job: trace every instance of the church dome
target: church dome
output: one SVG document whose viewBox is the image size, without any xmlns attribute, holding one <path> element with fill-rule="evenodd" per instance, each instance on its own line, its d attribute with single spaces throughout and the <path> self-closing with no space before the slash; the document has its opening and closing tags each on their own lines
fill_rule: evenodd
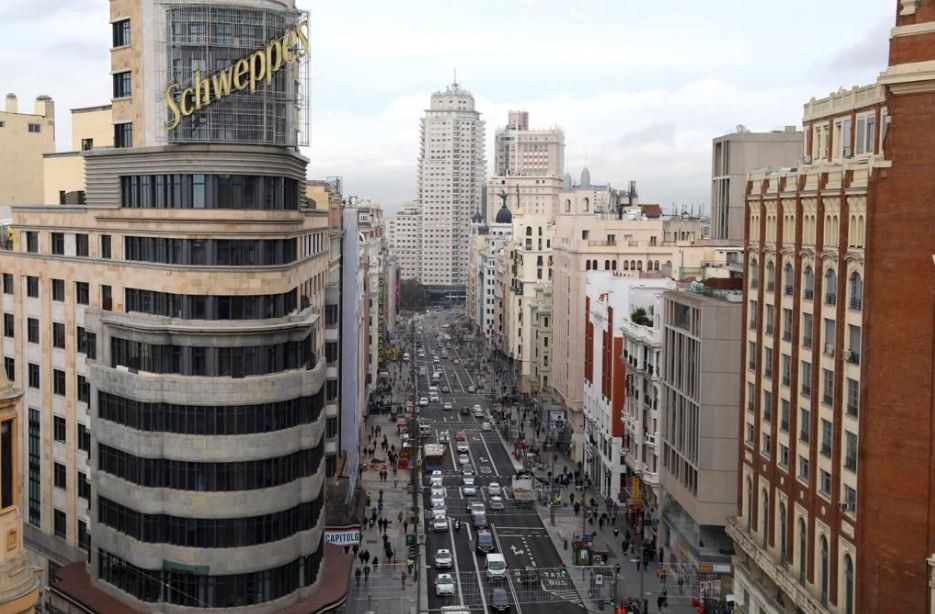
<svg viewBox="0 0 935 614">
<path fill-rule="evenodd" d="M 495 220 L 497 224 L 510 224 L 512 221 L 512 215 L 505 203 L 497 213 Z"/>
</svg>

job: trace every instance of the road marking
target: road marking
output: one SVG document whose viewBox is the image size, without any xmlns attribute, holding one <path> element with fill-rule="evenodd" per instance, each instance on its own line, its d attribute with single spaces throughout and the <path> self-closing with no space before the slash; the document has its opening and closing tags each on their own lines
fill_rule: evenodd
<svg viewBox="0 0 935 614">
<path fill-rule="evenodd" d="M 517 612 L 520 614 L 523 612 L 509 573 L 506 574 L 506 579 L 515 603 Z M 496 527 L 492 522 L 490 525 L 490 529 L 497 545 L 497 550 L 502 553 L 503 551 L 497 532 Z"/>
<path fill-rule="evenodd" d="M 518 556 L 524 553 L 524 550 L 517 549 L 516 546 L 511 544 L 511 549 L 514 555 L 514 556 Z M 524 545 L 526 545 L 525 542 Z"/>
<path fill-rule="evenodd" d="M 487 446 L 486 438 L 482 437 L 482 441 L 487 452 L 488 456 L 491 460 L 491 464 L 493 465 L 494 473 L 497 477 L 501 477 L 497 469 L 496 465 L 492 460 L 492 454 L 488 445 Z"/>
<path fill-rule="evenodd" d="M 454 537 L 454 533 L 449 526 L 449 534 L 451 545 L 451 554 L 454 566 L 455 573 L 457 578 L 456 583 L 460 604 L 460 605 L 464 606 L 464 600 L 460 584 L 460 573 L 457 558 L 457 551 Z M 449 525 L 452 523 L 449 518 Z M 437 578 L 437 571 L 436 576 Z"/>
<path fill-rule="evenodd" d="M 483 611 L 488 612 L 486 598 L 484 592 L 484 588 L 483 583 L 480 572 L 476 554 L 475 549 L 471 548 L 471 553 L 475 569 L 476 578 L 478 583 L 479 591 L 483 607 Z"/>
</svg>

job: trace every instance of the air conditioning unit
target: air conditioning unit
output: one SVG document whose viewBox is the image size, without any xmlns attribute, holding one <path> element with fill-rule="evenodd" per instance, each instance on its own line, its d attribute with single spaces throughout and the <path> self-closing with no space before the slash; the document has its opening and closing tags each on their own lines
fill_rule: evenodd
<svg viewBox="0 0 935 614">
<path fill-rule="evenodd" d="M 831 356 L 835 355 L 834 354 L 834 345 L 832 344 L 826 344 L 825 349 L 825 353 Z"/>
</svg>

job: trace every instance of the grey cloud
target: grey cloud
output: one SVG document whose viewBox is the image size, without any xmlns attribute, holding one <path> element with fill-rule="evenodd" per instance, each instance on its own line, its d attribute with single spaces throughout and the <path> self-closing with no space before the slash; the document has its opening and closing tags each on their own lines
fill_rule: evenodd
<svg viewBox="0 0 935 614">
<path fill-rule="evenodd" d="M 892 19 L 881 20 L 854 43 L 838 50 L 828 61 L 825 68 L 832 72 L 850 72 L 868 70 L 882 70 L 887 66 L 889 31 Z"/>
<path fill-rule="evenodd" d="M 626 133 L 617 139 L 617 143 L 621 146 L 626 147 L 630 147 L 651 144 L 674 145 L 675 133 L 675 127 L 673 123 L 669 122 L 654 122 L 646 126 Z"/>
</svg>

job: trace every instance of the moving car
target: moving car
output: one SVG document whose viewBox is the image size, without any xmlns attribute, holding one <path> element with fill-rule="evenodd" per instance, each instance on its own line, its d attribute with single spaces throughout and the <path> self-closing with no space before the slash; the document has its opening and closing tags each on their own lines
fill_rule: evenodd
<svg viewBox="0 0 935 614">
<path fill-rule="evenodd" d="M 476 404 L 475 404 L 473 408 L 473 415 L 478 418 L 483 418 L 484 416 L 484 412 L 480 405 Z"/>
<path fill-rule="evenodd" d="M 454 597 L 456 589 L 454 580 L 451 574 L 445 574 L 438 574 L 436 578 L 435 587 L 436 596 L 440 597 L 443 596 L 449 596 Z"/>
<path fill-rule="evenodd" d="M 466 510 L 468 513 L 472 513 L 474 508 L 474 504 L 479 501 L 474 497 L 467 497 L 465 501 L 466 501 Z"/>
<path fill-rule="evenodd" d="M 469 455 L 466 453 L 462 453 L 461 455 L 460 453 L 458 460 L 459 460 L 459 464 L 464 465 L 471 463 Z"/>
<path fill-rule="evenodd" d="M 495 549 L 495 543 L 492 534 L 489 530 L 484 529 L 476 532 L 476 550 L 482 553 L 489 553 Z"/>
<path fill-rule="evenodd" d="M 444 515 L 435 515 L 433 519 L 432 524 L 433 531 L 440 532 L 448 531 L 449 527 L 447 517 Z"/>
<path fill-rule="evenodd" d="M 462 475 L 466 477 L 471 476 L 476 476 L 474 469 L 472 465 L 468 464 L 463 466 L 461 471 Z"/>
<path fill-rule="evenodd" d="M 443 486 L 443 475 L 441 470 L 433 470 L 430 476 L 430 486 Z"/>
<path fill-rule="evenodd" d="M 445 495 L 435 495 L 434 489 L 430 500 L 433 509 L 441 509 L 443 512 L 445 509 Z"/>
<path fill-rule="evenodd" d="M 446 429 L 445 431 L 439 431 L 438 434 L 438 442 L 441 443 L 447 443 L 450 441 L 450 437 L 449 433 Z"/>
<path fill-rule="evenodd" d="M 469 450 L 469 446 L 468 442 L 464 441 L 458 441 L 456 444 L 456 450 L 460 453 L 467 453 Z"/>
<path fill-rule="evenodd" d="M 486 573 L 488 578 L 493 580 L 498 579 L 506 579 L 507 567 L 505 559 L 503 555 L 498 553 L 490 553 L 486 555 Z"/>
<path fill-rule="evenodd" d="M 450 388 L 448 385 L 444 385 L 442 386 L 441 387 L 441 392 L 446 394 L 451 392 Z"/>
<path fill-rule="evenodd" d="M 453 364 L 456 365 L 460 365 L 460 359 L 458 358 L 454 358 L 453 360 Z"/>
<path fill-rule="evenodd" d="M 472 516 L 473 526 L 477 529 L 485 529 L 489 527 L 489 524 L 485 513 L 473 513 Z"/>
<path fill-rule="evenodd" d="M 428 399 L 425 397 L 420 397 L 419 401 L 419 405 L 423 407 L 427 406 L 428 404 Z"/>
<path fill-rule="evenodd" d="M 469 393 L 475 393 L 475 389 L 474 385 L 469 385 L 467 391 Z"/>
<path fill-rule="evenodd" d="M 505 508 L 502 497 L 498 496 L 492 496 L 489 501 L 490 509 L 496 511 L 501 511 L 505 510 Z"/>
<path fill-rule="evenodd" d="M 486 514 L 486 509 L 484 503 L 476 500 L 471 503 L 470 509 L 472 514 L 478 513 L 482 514 Z"/>
<path fill-rule="evenodd" d="M 470 414 L 470 410 L 471 409 L 466 406 L 462 406 L 459 411 L 460 415 L 469 416 Z"/>
<path fill-rule="evenodd" d="M 450 401 L 446 401 L 443 405 L 443 409 L 447 411 L 449 411 L 453 409 L 453 405 Z"/>
<path fill-rule="evenodd" d="M 503 492 L 501 486 L 496 482 L 492 482 L 487 485 L 487 491 L 489 496 L 502 496 Z"/>
<path fill-rule="evenodd" d="M 483 431 L 490 431 L 491 429 L 491 425 L 489 421 L 483 421 L 481 427 Z"/>
<path fill-rule="evenodd" d="M 453 564 L 453 557 L 451 551 L 447 549 L 438 549 L 435 555 L 434 564 L 436 569 L 450 569 Z"/>
<path fill-rule="evenodd" d="M 466 436 L 464 431 L 457 431 L 455 437 L 456 441 L 460 442 L 466 440 Z"/>
<path fill-rule="evenodd" d="M 410 354 L 409 352 L 405 352 L 403 355 L 402 360 L 407 363 L 410 362 L 411 358 Z"/>
<path fill-rule="evenodd" d="M 443 498 L 447 496 L 447 489 L 443 486 L 431 486 L 431 498 L 441 497 Z"/>
<path fill-rule="evenodd" d="M 492 611 L 499 612 L 509 612 L 511 608 L 511 605 L 505 589 L 498 587 L 493 589 L 489 602 L 489 606 Z"/>
<path fill-rule="evenodd" d="M 440 402 L 440 399 L 438 395 L 439 394 L 430 394 L 429 399 L 430 403 L 436 403 Z"/>
</svg>

